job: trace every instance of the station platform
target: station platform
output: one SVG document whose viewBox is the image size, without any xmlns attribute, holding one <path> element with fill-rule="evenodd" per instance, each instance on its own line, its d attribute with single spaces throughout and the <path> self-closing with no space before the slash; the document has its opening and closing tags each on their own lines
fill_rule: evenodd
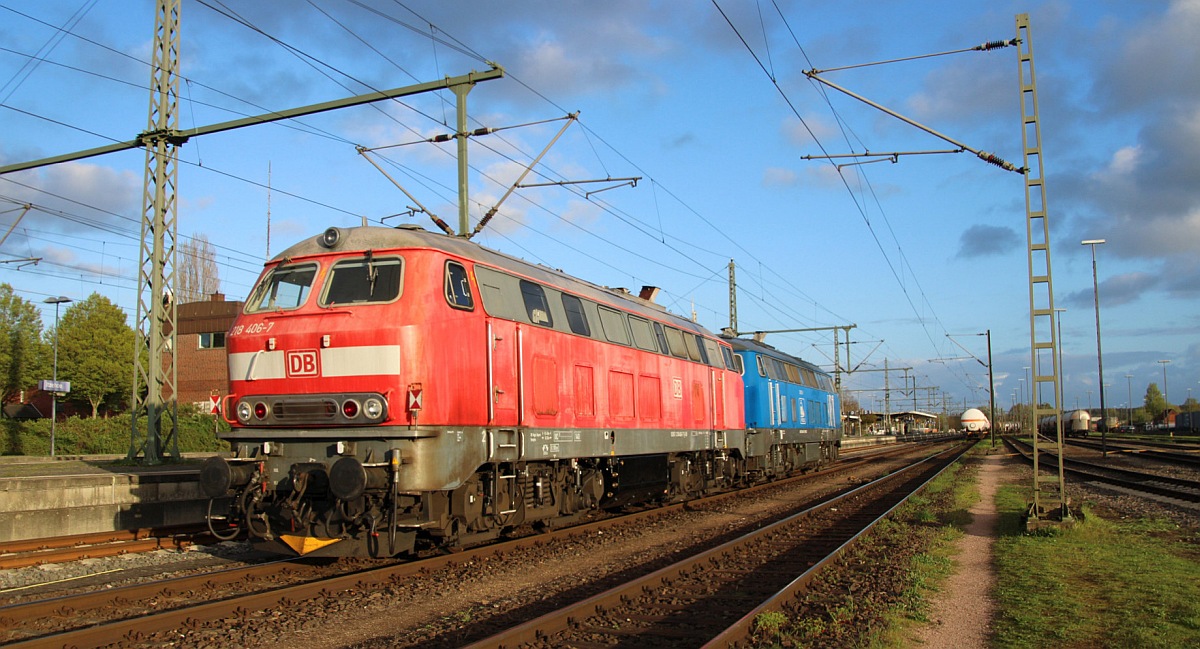
<svg viewBox="0 0 1200 649">
<path fill-rule="evenodd" d="M 187 454 L 181 462 L 150 466 L 131 465 L 124 462 L 123 456 L 0 457 L 0 542 L 124 530 L 167 528 L 200 524 L 204 522 L 208 500 L 200 490 L 198 480 L 200 463 L 211 454 Z"/>
</svg>

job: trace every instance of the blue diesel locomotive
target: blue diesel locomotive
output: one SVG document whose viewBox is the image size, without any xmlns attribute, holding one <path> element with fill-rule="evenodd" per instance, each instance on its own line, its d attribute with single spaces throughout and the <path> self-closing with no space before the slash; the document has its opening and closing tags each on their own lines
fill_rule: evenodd
<svg viewBox="0 0 1200 649">
<path fill-rule="evenodd" d="M 794 469 L 810 469 L 837 460 L 842 435 L 840 401 L 829 374 L 818 367 L 761 342 L 740 338 L 729 338 L 729 342 L 740 361 L 745 389 L 746 444 L 751 458 L 767 455 L 778 455 L 781 462 Z"/>
</svg>

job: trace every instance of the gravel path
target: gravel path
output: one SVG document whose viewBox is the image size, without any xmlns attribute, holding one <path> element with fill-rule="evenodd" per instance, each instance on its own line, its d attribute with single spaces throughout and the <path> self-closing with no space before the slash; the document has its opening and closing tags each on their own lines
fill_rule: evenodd
<svg viewBox="0 0 1200 649">
<path fill-rule="evenodd" d="M 995 496 L 1008 462 L 1006 455 L 989 455 L 982 459 L 978 476 L 979 501 L 969 510 L 974 519 L 965 529 L 965 536 L 957 542 L 956 571 L 947 581 L 940 595 L 933 601 L 930 617 L 932 624 L 923 628 L 919 636 L 924 646 L 938 648 L 986 647 L 996 606 L 992 593 L 996 583 L 996 576 L 993 564 L 993 549 L 999 516 L 995 504 Z"/>
</svg>

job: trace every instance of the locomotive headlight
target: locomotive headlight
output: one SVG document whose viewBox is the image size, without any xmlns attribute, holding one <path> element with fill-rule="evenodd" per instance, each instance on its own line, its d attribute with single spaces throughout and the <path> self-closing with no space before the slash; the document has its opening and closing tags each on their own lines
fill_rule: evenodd
<svg viewBox="0 0 1200 649">
<path fill-rule="evenodd" d="M 341 237 L 341 231 L 335 227 L 329 227 L 321 236 L 319 242 L 323 247 L 331 249 L 337 245 Z"/>
<path fill-rule="evenodd" d="M 245 401 L 240 401 L 237 406 L 237 417 L 240 422 L 244 423 L 248 423 L 252 415 L 252 409 L 250 404 Z"/>
<path fill-rule="evenodd" d="M 363 404 L 363 412 L 368 419 L 375 420 L 380 419 L 383 414 L 384 409 L 382 401 L 379 398 L 371 397 L 365 400 Z"/>
<path fill-rule="evenodd" d="M 263 420 L 268 416 L 269 412 L 268 406 L 262 401 L 254 403 L 253 408 L 253 415 L 259 420 Z"/>
<path fill-rule="evenodd" d="M 342 412 L 345 417 L 349 419 L 352 419 L 357 417 L 360 411 L 360 405 L 355 399 L 348 399 L 342 403 Z"/>
</svg>

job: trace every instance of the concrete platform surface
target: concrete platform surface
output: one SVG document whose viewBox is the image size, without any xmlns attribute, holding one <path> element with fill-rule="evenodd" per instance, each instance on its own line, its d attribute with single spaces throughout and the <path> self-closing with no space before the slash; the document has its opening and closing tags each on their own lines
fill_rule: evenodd
<svg viewBox="0 0 1200 649">
<path fill-rule="evenodd" d="M 23 540 L 99 532 L 192 525 L 203 522 L 208 501 L 199 489 L 198 478 L 199 467 L 206 454 L 185 457 L 182 461 L 150 466 L 126 463 L 123 456 L 27 457 L 0 457 L 0 542 Z"/>
</svg>

